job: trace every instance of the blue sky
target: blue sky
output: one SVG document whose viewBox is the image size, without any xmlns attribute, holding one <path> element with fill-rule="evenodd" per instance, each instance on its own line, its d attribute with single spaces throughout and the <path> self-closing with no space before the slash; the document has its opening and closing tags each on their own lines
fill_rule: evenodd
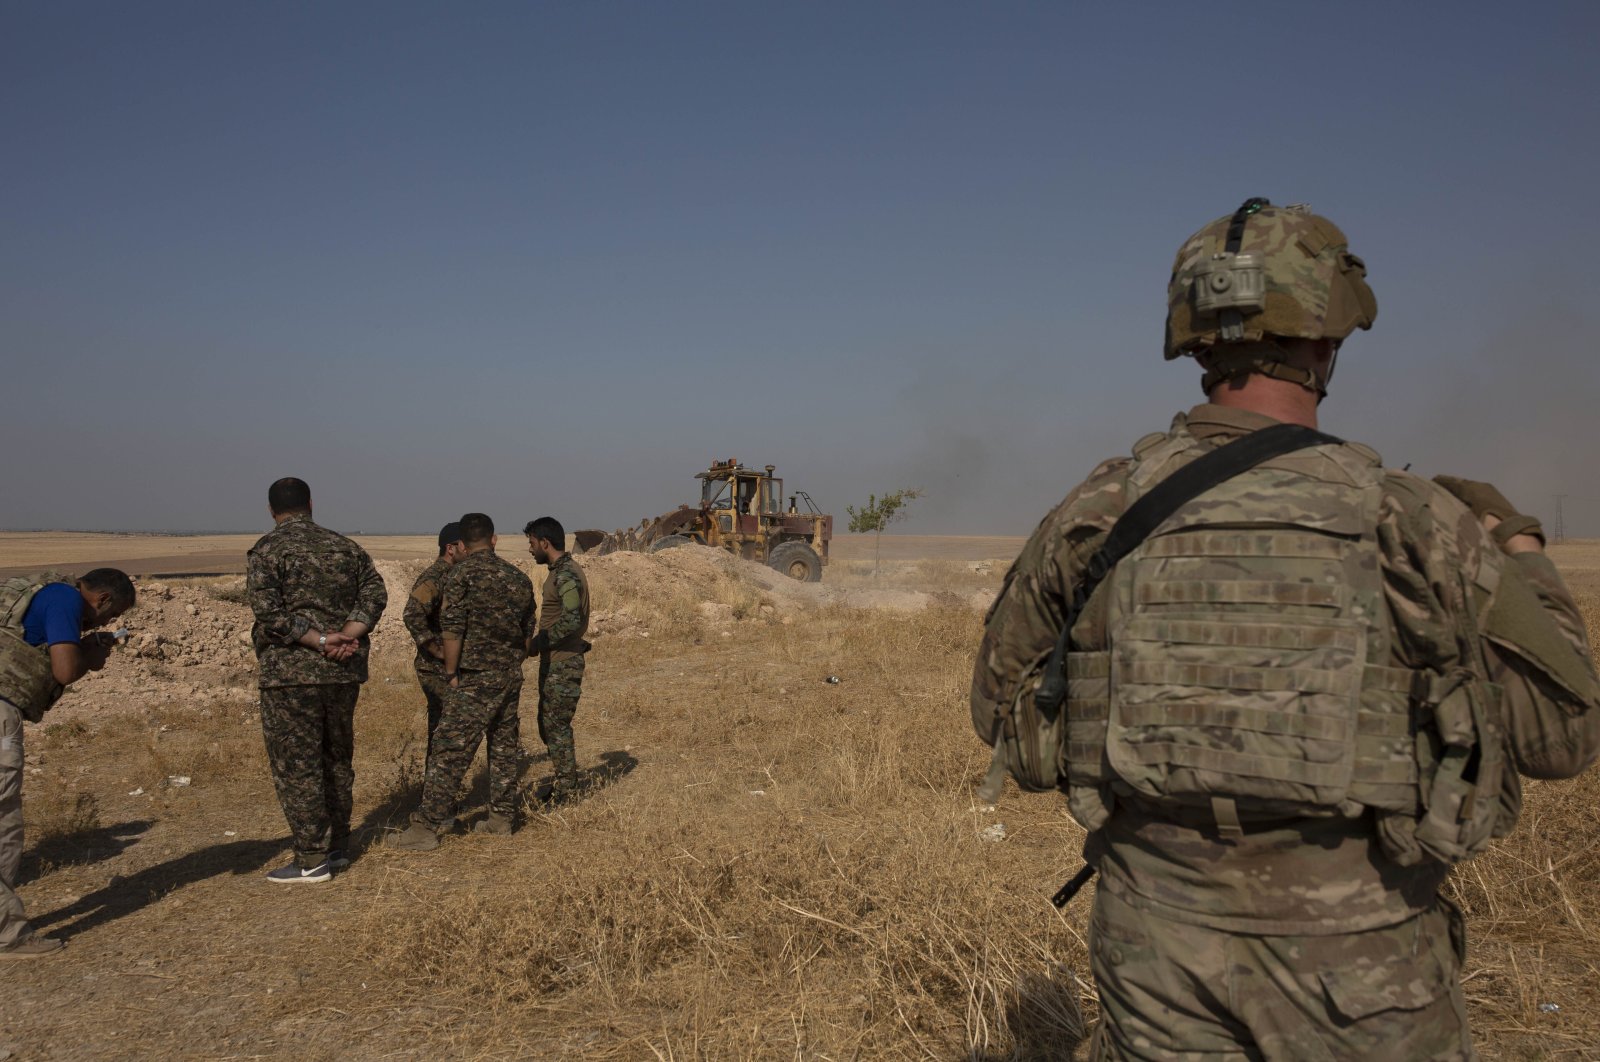
<svg viewBox="0 0 1600 1062">
<path fill-rule="evenodd" d="M 1323 427 L 1372 444 L 1393 464 L 1491 479 L 1540 516 L 1565 492 L 1568 533 L 1599 536 L 1597 302 L 1600 7 L 1590 4 L 1317 5 L 818 3 L 287 4 L 0 2 L 0 351 L 9 385 L 0 527 L 247 530 L 263 526 L 266 484 L 288 473 L 311 481 L 321 519 L 344 530 L 419 531 L 476 508 L 509 525 L 549 512 L 572 526 L 620 526 L 690 499 L 693 473 L 715 455 L 768 464 L 833 511 L 895 486 L 924 486 L 906 531 L 1022 534 L 1087 471 L 1200 398 L 1195 367 L 1160 358 L 1165 279 L 1182 238 L 1251 195 L 1311 204 L 1346 229 L 1380 300 L 1378 325 L 1347 344 Z"/>
</svg>

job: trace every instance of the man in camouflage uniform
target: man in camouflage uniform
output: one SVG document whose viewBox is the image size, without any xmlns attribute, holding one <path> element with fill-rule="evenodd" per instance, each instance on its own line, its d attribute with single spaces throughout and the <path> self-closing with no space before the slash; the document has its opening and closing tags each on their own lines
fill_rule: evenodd
<svg viewBox="0 0 1600 1062">
<path fill-rule="evenodd" d="M 431 754 L 433 734 L 440 719 L 446 682 L 443 676 L 443 644 L 439 627 L 440 587 L 445 575 L 464 552 L 459 523 L 451 522 L 439 531 L 439 556 L 415 581 L 403 612 L 403 620 L 417 647 L 413 666 L 426 699 L 428 747 Z"/>
<path fill-rule="evenodd" d="M 1451 865 L 1511 829 L 1521 797 L 1517 777 L 1571 778 L 1600 752 L 1600 692 L 1581 617 L 1544 549 L 1540 528 L 1486 484 L 1386 470 L 1368 448 L 1335 440 L 1268 460 L 1182 505 L 1101 581 L 1071 625 L 1064 709 L 1064 737 L 1051 739 L 1071 812 L 1089 832 L 1084 858 L 1099 871 L 1089 945 L 1103 1015 L 1091 1056 L 1098 1059 L 1457 1059 L 1473 1057 L 1458 974 L 1465 941 L 1460 914 L 1438 894 Z M 1341 340 L 1373 321 L 1377 305 L 1342 232 L 1308 210 L 1253 201 L 1196 233 L 1179 251 L 1170 286 L 1166 357 L 1195 356 L 1209 400 L 1134 445 L 1133 457 L 1108 460 L 1043 520 L 1015 563 L 987 620 L 970 694 L 974 727 L 991 744 L 1030 706 L 1076 587 L 1117 518 L 1167 476 L 1209 450 L 1280 422 L 1314 427 Z"/>
<path fill-rule="evenodd" d="M 556 805 L 577 799 L 580 789 L 572 726 L 578 704 L 589 643 L 583 639 L 589 622 L 590 604 L 586 575 L 565 548 L 564 528 L 552 517 L 542 517 L 525 525 L 531 556 L 548 570 L 542 590 L 538 633 L 529 646 L 529 654 L 539 656 L 539 723 L 541 737 L 547 745 L 554 775 L 551 798 Z"/>
<path fill-rule="evenodd" d="M 429 755 L 422 801 L 407 830 L 391 838 L 389 845 L 411 852 L 437 849 L 439 834 L 453 828 L 461 784 L 480 743 L 487 734 L 491 813 L 474 828 L 480 832 L 508 834 L 515 828 L 518 771 L 520 765 L 519 704 L 527 642 L 534 625 L 533 587 L 528 575 L 495 554 L 496 537 L 491 519 L 482 513 L 468 513 L 458 521 L 465 552 L 442 580 L 439 619 L 443 648 L 443 676 L 447 683 L 441 716 Z"/>
<path fill-rule="evenodd" d="M 84 632 L 106 625 L 135 604 L 135 589 L 129 577 L 118 569 L 99 568 L 75 580 L 47 574 L 0 581 L 0 959 L 36 958 L 62 949 L 62 940 L 35 934 L 24 915 L 23 903 L 14 891 L 24 845 L 22 794 L 25 758 L 23 721 L 38 723 L 68 685 L 105 666 L 115 636 L 104 633 L 87 637 Z"/>
<path fill-rule="evenodd" d="M 247 554 L 247 593 L 255 620 L 252 635 L 258 661 L 262 726 L 274 784 L 293 837 L 295 861 L 266 875 L 275 883 L 318 883 L 348 864 L 353 781 L 353 718 L 361 683 L 368 678 L 369 633 L 379 620 L 387 602 L 385 586 L 367 553 L 353 541 L 313 522 L 310 488 L 300 479 L 284 478 L 270 486 L 268 500 L 275 526 Z"/>
</svg>

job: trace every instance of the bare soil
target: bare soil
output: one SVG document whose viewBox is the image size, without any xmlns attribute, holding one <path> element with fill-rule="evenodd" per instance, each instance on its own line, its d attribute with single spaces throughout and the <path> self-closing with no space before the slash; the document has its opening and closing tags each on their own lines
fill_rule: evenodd
<svg viewBox="0 0 1600 1062">
<path fill-rule="evenodd" d="M 27 735 L 25 901 L 40 930 L 69 939 L 63 955 L 6 968 L 0 1047 L 19 1059 L 692 1059 L 1039 1059 L 1072 1057 L 1095 1010 L 1083 942 L 1087 895 L 1057 914 L 1046 898 L 1076 867 L 1082 834 L 1055 798 L 1008 791 L 993 811 L 973 801 L 988 758 L 969 727 L 964 699 L 982 613 L 1020 539 L 943 540 L 938 557 L 888 553 L 882 566 L 841 550 L 823 585 L 800 585 L 701 548 L 587 560 L 595 595 L 594 648 L 576 726 L 579 756 L 594 787 L 582 804 L 552 812 L 535 805 L 516 836 L 453 835 L 432 855 L 395 854 L 379 844 L 418 800 L 424 715 L 398 613 L 431 547 L 425 537 L 374 551 L 391 596 L 358 712 L 356 814 L 362 853 L 327 886 L 273 886 L 261 875 L 288 859 L 287 839 L 262 750 L 240 579 L 149 580 L 129 621 L 134 640 Z M 1529 785 L 1518 832 L 1456 875 L 1452 892 L 1468 911 L 1473 945 L 1465 984 L 1480 1048 L 1487 1059 L 1600 1058 L 1600 848 L 1593 829 L 1600 777 Z M 1600 543 L 1557 549 L 1596 633 L 1600 596 L 1582 583 L 1600 570 Z M 534 794 L 549 780 L 529 692 L 524 697 L 525 786 Z M 37 542 L 22 565 L 67 565 L 111 555 L 102 542 L 54 556 Z M 480 773 L 467 800 L 469 822 L 485 799 Z M 18 547 L 0 535 L 0 562 Z"/>
</svg>

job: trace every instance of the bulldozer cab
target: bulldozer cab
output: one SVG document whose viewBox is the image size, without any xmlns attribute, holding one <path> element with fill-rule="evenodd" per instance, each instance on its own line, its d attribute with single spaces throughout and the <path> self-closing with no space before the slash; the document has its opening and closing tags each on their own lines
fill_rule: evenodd
<svg viewBox="0 0 1600 1062">
<path fill-rule="evenodd" d="M 731 459 L 725 463 L 714 463 L 708 470 L 697 475 L 702 481 L 701 508 L 708 511 L 729 510 L 740 516 L 771 515 L 783 512 L 783 480 L 772 476 L 770 465 L 765 474 L 738 464 L 736 460 Z"/>
</svg>

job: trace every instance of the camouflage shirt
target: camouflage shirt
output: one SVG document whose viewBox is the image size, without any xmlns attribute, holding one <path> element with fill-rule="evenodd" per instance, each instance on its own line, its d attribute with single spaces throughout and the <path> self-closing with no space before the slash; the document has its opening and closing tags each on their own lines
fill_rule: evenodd
<svg viewBox="0 0 1600 1062">
<path fill-rule="evenodd" d="M 426 647 L 429 643 L 438 643 L 440 639 L 440 590 L 443 579 L 452 567 L 451 562 L 441 557 L 420 574 L 415 582 L 403 610 L 403 620 L 417 647 L 414 664 L 417 671 L 427 673 L 443 673 L 443 660 L 427 652 Z"/>
<path fill-rule="evenodd" d="M 589 592 L 585 573 L 570 554 L 565 554 L 550 566 L 542 590 L 538 629 L 546 635 L 551 660 L 568 658 L 585 650 L 583 638 L 588 626 L 590 610 Z"/>
<path fill-rule="evenodd" d="M 1553 779 L 1578 774 L 1600 751 L 1600 689 L 1581 616 L 1550 560 L 1541 553 L 1504 554 L 1465 507 L 1436 484 L 1404 472 L 1384 471 L 1377 539 L 1384 594 L 1392 630 L 1390 666 L 1420 670 L 1436 647 L 1464 637 L 1481 641 L 1493 681 L 1503 687 L 1508 751 L 1522 774 Z M 1428 908 L 1448 869 L 1437 862 L 1401 868 L 1383 854 L 1370 819 L 1300 819 L 1253 831 L 1230 843 L 1220 840 L 1212 824 L 1121 799 L 1105 828 L 1091 835 L 1084 854 L 1100 868 L 1103 886 L 1136 906 L 1173 918 L 1232 931 L 1281 934 L 1346 932 L 1396 923 Z M 1073 584 L 1127 504 L 1130 458 L 1105 461 L 1041 522 L 1013 566 L 988 617 L 970 692 L 973 724 L 984 735 L 1054 644 Z M 1257 413 L 1204 404 L 1175 420 L 1172 432 L 1186 431 L 1206 450 L 1275 422 Z M 1073 631 L 1075 650 L 1107 647 L 1107 595 L 1095 593 Z M 1460 608 L 1465 586 L 1497 586 L 1474 608 Z M 1138 454 L 1172 437 L 1158 435 L 1140 441 Z"/>
<path fill-rule="evenodd" d="M 524 572 L 495 554 L 491 548 L 466 554 L 453 565 L 442 581 L 439 619 L 441 635 L 463 641 L 458 668 L 470 671 L 519 670 L 527 655 L 527 645 L 534 623 L 535 609 L 532 582 Z"/>
<path fill-rule="evenodd" d="M 366 551 L 349 539 L 314 523 L 308 513 L 291 516 L 266 534 L 250 549 L 247 559 L 247 594 L 255 619 L 252 636 L 259 663 L 259 683 L 262 688 L 365 682 L 368 676 L 369 639 L 363 635 L 358 652 L 346 661 L 326 659 L 318 649 L 299 644 L 299 639 L 310 630 L 336 633 L 349 621 L 375 626 L 387 603 L 385 586 Z"/>
</svg>

